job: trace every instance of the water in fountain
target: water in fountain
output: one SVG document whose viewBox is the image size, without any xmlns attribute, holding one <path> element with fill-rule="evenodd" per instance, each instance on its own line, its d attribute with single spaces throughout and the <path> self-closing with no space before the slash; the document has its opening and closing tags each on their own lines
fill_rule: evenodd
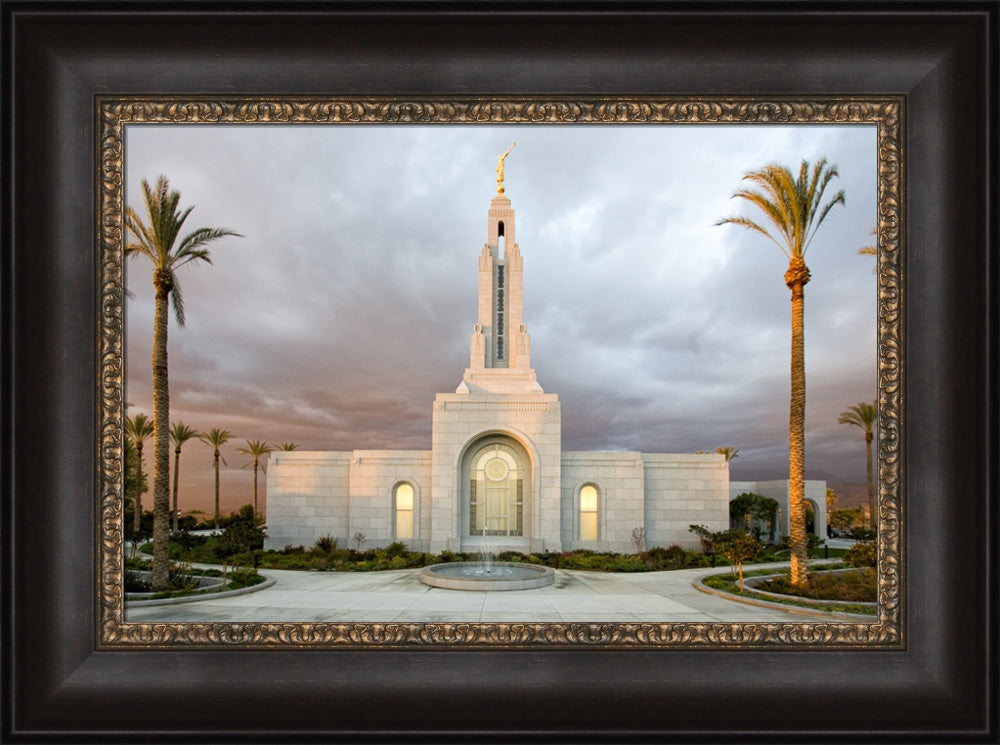
<svg viewBox="0 0 1000 745">
<path fill-rule="evenodd" d="M 554 571 L 550 568 L 504 561 L 494 562 L 496 550 L 488 538 L 486 526 L 484 526 L 478 553 L 480 561 L 449 563 L 425 567 L 421 572 L 420 579 L 425 584 L 446 589 L 465 590 L 504 590 L 531 589 L 552 584 L 554 580 Z"/>
<path fill-rule="evenodd" d="M 492 565 L 495 552 L 494 548 L 487 538 L 487 530 L 484 523 L 482 534 L 482 542 L 479 553 L 480 560 L 485 566 L 485 573 L 490 574 L 492 570 Z"/>
</svg>

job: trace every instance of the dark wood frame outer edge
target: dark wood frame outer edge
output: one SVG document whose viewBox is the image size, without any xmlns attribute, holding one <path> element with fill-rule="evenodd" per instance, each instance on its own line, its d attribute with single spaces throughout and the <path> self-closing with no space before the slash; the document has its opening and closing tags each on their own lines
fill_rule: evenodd
<svg viewBox="0 0 1000 745">
<path fill-rule="evenodd" d="M 517 4 L 492 15 L 484 4 L 336 4 L 283 6 L 262 4 L 180 5 L 178 13 L 156 14 L 169 6 L 8 2 L 0 6 L 3 38 L 4 226 L 2 264 L 3 730 L 4 742 L 527 741 L 993 741 L 997 735 L 996 584 L 996 213 L 996 3 L 909 3 L 876 13 L 854 4 L 548 4 L 532 12 Z M 905 650 L 721 650 L 617 651 L 603 650 L 391 651 L 205 650 L 95 651 L 96 322 L 94 97 L 98 94 L 481 94 L 904 95 L 906 99 L 905 411 L 906 645 Z"/>
</svg>

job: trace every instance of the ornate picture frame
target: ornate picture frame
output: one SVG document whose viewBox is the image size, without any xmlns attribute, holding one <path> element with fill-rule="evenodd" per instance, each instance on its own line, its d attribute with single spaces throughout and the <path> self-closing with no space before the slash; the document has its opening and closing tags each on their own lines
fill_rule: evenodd
<svg viewBox="0 0 1000 745">
<path fill-rule="evenodd" d="M 904 643 L 901 613 L 905 573 L 900 557 L 902 530 L 900 494 L 901 336 L 901 283 L 904 128 L 902 98 L 757 99 L 721 98 L 470 98 L 410 99 L 397 97 L 329 99 L 319 97 L 296 99 L 190 99 L 98 98 L 101 188 L 100 196 L 102 313 L 101 348 L 102 433 L 101 573 L 102 643 L 107 645 L 192 644 L 341 647 L 499 647 L 580 645 L 590 647 L 810 646 L 814 644 L 873 648 L 899 646 Z M 123 607 L 122 413 L 124 408 L 123 352 L 125 128 L 131 124 L 306 125 L 411 124 L 470 125 L 545 124 L 663 126 L 689 124 L 723 124 L 876 125 L 879 283 L 877 306 L 879 361 L 879 583 L 877 620 L 804 619 L 800 622 L 551 623 L 253 622 L 200 623 L 128 622 Z"/>
<path fill-rule="evenodd" d="M 25 2 L 3 5 L 5 183 L 10 219 L 4 230 L 3 279 L 4 607 L 3 736 L 14 741 L 379 741 L 717 741 L 799 739 L 890 741 L 940 738 L 988 741 L 997 735 L 995 635 L 996 582 L 995 395 L 995 250 L 988 241 L 996 221 L 996 166 L 988 156 L 995 129 L 996 6 L 934 4 L 869 12 L 822 3 L 764 6 L 562 4 L 544 7 L 424 4 L 419 7 L 330 3 L 286 10 L 276 5 L 114 9 L 107 5 Z M 878 218 L 883 267 L 879 321 L 894 330 L 883 341 L 880 395 L 900 406 L 883 424 L 891 440 L 880 443 L 880 519 L 890 522 L 880 543 L 880 622 L 864 631 L 814 627 L 806 638 L 789 628 L 704 628 L 678 641 L 682 629 L 615 629 L 569 627 L 570 643 L 545 638 L 546 630 L 442 628 L 418 629 L 196 626 L 187 637 L 171 625 L 122 624 L 116 566 L 121 410 L 117 259 L 101 248 L 115 245 L 114 167 L 105 173 L 102 107 L 126 102 L 205 101 L 179 115 L 209 114 L 225 101 L 272 102 L 250 115 L 286 115 L 280 102 L 316 100 L 405 102 L 393 116 L 428 115 L 426 105 L 450 101 L 548 101 L 555 116 L 581 102 L 702 102 L 681 115 L 710 115 L 727 101 L 748 102 L 771 115 L 839 102 L 881 101 L 898 107 L 898 187 L 901 201 Z"/>
</svg>

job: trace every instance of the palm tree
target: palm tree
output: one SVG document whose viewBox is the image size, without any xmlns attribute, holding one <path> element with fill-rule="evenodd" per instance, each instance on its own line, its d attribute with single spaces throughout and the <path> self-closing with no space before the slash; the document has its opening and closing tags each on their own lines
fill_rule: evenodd
<svg viewBox="0 0 1000 745">
<path fill-rule="evenodd" d="M 861 402 L 856 405 L 850 407 L 839 416 L 838 423 L 854 425 L 862 429 L 865 435 L 866 449 L 866 465 L 869 508 L 869 527 L 874 529 L 876 522 L 876 512 L 872 460 L 872 451 L 873 431 L 877 416 L 877 409 L 874 402 L 870 404 Z"/>
<path fill-rule="evenodd" d="M 240 453 L 251 457 L 254 474 L 253 491 L 253 512 L 256 519 L 258 515 L 258 471 L 260 464 L 260 458 L 274 450 L 263 441 L 253 440 L 246 440 L 246 447 L 238 449 Z"/>
<path fill-rule="evenodd" d="M 299 450 L 299 444 L 292 442 L 283 442 L 274 449 L 281 451 L 294 451 Z"/>
<path fill-rule="evenodd" d="M 859 248 L 857 253 L 860 255 L 875 256 L 877 257 L 877 245 L 871 244 Z M 876 260 L 876 265 L 873 269 L 873 273 L 877 273 L 877 258 Z M 874 236 L 877 230 L 873 228 L 870 234 Z"/>
<path fill-rule="evenodd" d="M 175 456 L 173 482 L 172 507 L 172 532 L 178 531 L 178 500 L 179 466 L 181 451 L 183 444 L 189 440 L 199 436 L 197 431 L 179 421 L 172 425 L 170 431 L 170 436 L 175 448 Z"/>
<path fill-rule="evenodd" d="M 226 464 L 225 460 L 221 457 L 220 448 L 224 444 L 231 438 L 231 433 L 227 430 L 223 430 L 214 428 L 206 433 L 199 434 L 199 439 L 212 446 L 214 451 L 215 497 L 214 528 L 219 528 L 220 513 L 220 476 L 219 463 L 221 458 L 222 464 Z"/>
<path fill-rule="evenodd" d="M 739 450 L 733 446 L 721 446 L 716 448 L 715 452 L 724 455 L 727 463 L 738 457 Z"/>
<path fill-rule="evenodd" d="M 153 562 L 151 583 L 153 590 L 165 589 L 168 577 L 169 454 L 169 393 L 167 356 L 168 304 L 172 303 L 178 325 L 183 327 L 185 320 L 183 302 L 176 274 L 182 266 L 195 261 L 211 262 L 206 244 L 221 237 L 239 234 L 224 228 L 199 228 L 189 233 L 178 241 L 179 234 L 193 207 L 179 211 L 180 191 L 170 191 L 167 177 L 160 175 L 152 189 L 144 179 L 142 185 L 147 219 L 145 223 L 131 207 L 127 208 L 125 216 L 126 231 L 135 239 L 125 244 L 125 256 L 145 256 L 152 262 L 155 299 L 152 364 L 153 372 L 154 466 L 153 497 L 154 501 Z"/>
<path fill-rule="evenodd" d="M 784 279 L 791 292 L 792 311 L 789 458 L 789 506 L 791 555 L 791 582 L 798 587 L 806 584 L 807 543 L 805 526 L 804 477 L 805 378 L 803 321 L 804 287 L 811 277 L 803 257 L 818 228 L 835 205 L 845 203 L 845 193 L 841 190 L 822 206 L 823 195 L 831 180 L 839 175 L 836 166 L 827 167 L 826 159 L 820 159 L 810 171 L 809 162 L 802 160 L 797 180 L 786 166 L 771 164 L 760 170 L 747 172 L 743 178 L 758 186 L 760 190 L 740 189 L 732 196 L 744 199 L 759 208 L 773 225 L 777 237 L 756 222 L 741 216 L 722 219 L 717 224 L 733 223 L 759 233 L 776 244 L 790 260 Z"/>
<path fill-rule="evenodd" d="M 143 460 L 143 448 L 145 440 L 153 435 L 154 429 L 153 423 L 145 414 L 139 413 L 131 417 L 126 417 L 125 424 L 125 432 L 132 440 L 138 453 L 138 476 L 136 482 L 138 486 L 134 491 L 134 516 L 133 527 L 135 532 L 139 532 L 141 520 L 141 504 Z"/>
</svg>

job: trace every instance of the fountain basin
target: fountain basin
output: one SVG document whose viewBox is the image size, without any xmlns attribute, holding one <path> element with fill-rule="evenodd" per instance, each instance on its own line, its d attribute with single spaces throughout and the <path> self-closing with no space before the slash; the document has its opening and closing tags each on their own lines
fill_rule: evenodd
<svg viewBox="0 0 1000 745">
<path fill-rule="evenodd" d="M 533 589 L 551 585 L 554 581 L 554 570 L 549 567 L 511 562 L 456 562 L 428 566 L 421 571 L 420 578 L 423 583 L 435 587 L 446 589 L 477 591 L 499 591 Z"/>
</svg>

